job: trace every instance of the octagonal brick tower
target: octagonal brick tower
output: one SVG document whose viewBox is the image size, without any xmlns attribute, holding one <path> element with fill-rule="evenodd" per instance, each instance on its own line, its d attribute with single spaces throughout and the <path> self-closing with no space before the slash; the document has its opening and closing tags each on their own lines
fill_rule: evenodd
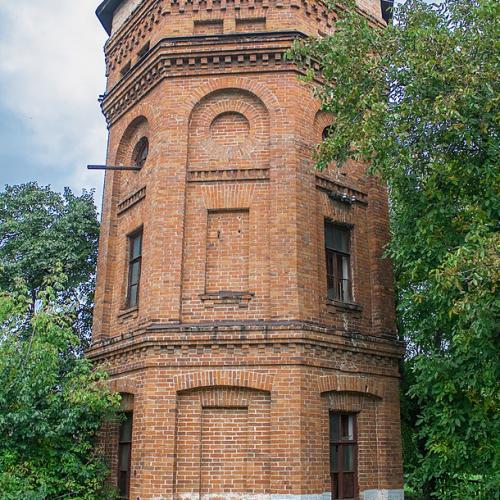
<svg viewBox="0 0 500 500">
<path fill-rule="evenodd" d="M 331 120 L 298 77 L 300 71 L 284 57 L 286 51 L 297 37 L 326 34 L 334 28 L 337 13 L 317 0 L 106 0 L 96 11 L 110 37 L 105 46 L 108 86 L 101 105 L 109 126 L 108 165 L 139 166 L 140 170 L 106 171 L 97 284 L 93 343 L 88 356 L 109 371 L 113 389 L 122 393 L 127 421 L 104 428 L 102 442 L 123 499 L 281 500 L 346 498 L 403 499 L 398 389 L 401 346 L 396 340 L 391 265 L 382 255 L 388 236 L 387 193 L 377 180 L 365 176 L 365 166 L 352 163 L 341 169 L 315 170 L 312 152 Z M 376 28 L 385 26 L 380 0 L 361 0 L 358 7 Z"/>
</svg>

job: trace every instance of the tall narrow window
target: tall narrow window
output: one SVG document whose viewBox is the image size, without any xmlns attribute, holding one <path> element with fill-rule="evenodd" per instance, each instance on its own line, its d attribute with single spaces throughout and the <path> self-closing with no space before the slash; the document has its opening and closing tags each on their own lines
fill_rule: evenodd
<svg viewBox="0 0 500 500">
<path fill-rule="evenodd" d="M 132 436 L 133 420 L 133 413 L 128 411 L 125 415 L 125 419 L 120 426 L 119 439 L 118 462 L 118 482 L 119 498 L 125 500 L 129 499 L 130 488 Z"/>
<path fill-rule="evenodd" d="M 325 224 L 325 245 L 327 276 L 328 298 L 334 300 L 345 302 L 352 302 L 351 270 L 351 259 L 350 250 L 351 231 L 348 227 L 337 225 L 327 221 Z"/>
<path fill-rule="evenodd" d="M 357 495 L 358 486 L 357 483 L 357 439 L 356 416 L 352 414 L 330 412 L 330 469 L 332 493 L 332 499 L 337 499 L 341 500 L 354 499 Z"/>
<path fill-rule="evenodd" d="M 138 305 L 139 295 L 139 288 L 141 272 L 142 256 L 142 240 L 143 236 L 142 229 L 130 235 L 128 239 L 129 241 L 129 255 L 128 276 L 127 299 L 127 307 L 134 307 Z"/>
</svg>

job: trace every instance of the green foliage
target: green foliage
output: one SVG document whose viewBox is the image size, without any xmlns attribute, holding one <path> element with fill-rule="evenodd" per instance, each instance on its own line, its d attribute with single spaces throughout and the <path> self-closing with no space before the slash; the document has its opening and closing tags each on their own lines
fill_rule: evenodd
<svg viewBox="0 0 500 500">
<path fill-rule="evenodd" d="M 411 383 L 409 391 L 413 408 L 420 409 L 416 436 L 410 437 L 421 452 L 409 471 L 412 485 L 439 498 L 497 498 L 500 487 L 499 337 L 498 332 L 499 305 L 498 292 L 500 263 L 499 198 L 499 25 L 500 3 L 495 0 L 447 0 L 435 6 L 420 0 L 410 0 L 396 11 L 394 23 L 386 29 L 375 28 L 352 8 L 352 2 L 331 36 L 296 44 L 289 55 L 308 70 L 308 80 L 319 78 L 325 85 L 314 87 L 324 109 L 334 115 L 333 131 L 317 151 L 320 169 L 331 162 L 339 164 L 353 158 L 371 163 L 371 171 L 385 179 L 390 190 L 392 242 L 388 251 L 394 262 L 397 280 L 400 327 L 409 347 Z M 317 61 L 320 70 L 313 72 L 309 61 Z"/>
<path fill-rule="evenodd" d="M 64 498 L 92 500 L 114 498 L 114 493 L 105 487 L 105 480 L 108 470 L 96 451 L 95 444 L 98 430 L 106 419 L 115 418 L 119 409 L 119 396 L 111 394 L 106 388 L 104 372 L 94 369 L 87 359 L 66 355 L 77 348 L 79 340 L 65 311 L 56 300 L 61 285 L 38 289 L 39 305 L 26 324 L 27 311 L 31 306 L 31 296 L 28 290 L 9 294 L 0 293 L 0 437 L 0 495 L 3 500 L 38 500 Z"/>
<path fill-rule="evenodd" d="M 96 210 L 91 192 L 85 192 L 80 196 L 75 196 L 67 187 L 62 195 L 53 191 L 48 187 L 40 187 L 35 182 L 16 186 L 6 186 L 4 191 L 0 193 L 0 291 L 12 291 L 20 280 L 29 288 L 31 299 L 31 307 L 28 311 L 28 315 L 34 312 L 45 279 L 57 269 L 61 270 L 67 278 L 64 289 L 58 291 L 57 301 L 62 304 L 76 304 L 73 325 L 83 341 L 88 341 L 90 334 L 93 296 L 99 227 Z"/>
</svg>

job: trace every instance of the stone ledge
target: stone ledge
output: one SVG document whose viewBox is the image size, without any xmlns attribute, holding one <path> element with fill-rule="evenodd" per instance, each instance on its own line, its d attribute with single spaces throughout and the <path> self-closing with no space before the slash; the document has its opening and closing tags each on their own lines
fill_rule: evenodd
<svg viewBox="0 0 500 500">
<path fill-rule="evenodd" d="M 327 299 L 327 306 L 335 308 L 337 310 L 339 309 L 347 311 L 356 312 L 360 312 L 362 311 L 362 307 L 360 304 L 347 302 L 338 301 L 338 300 Z"/>
<path fill-rule="evenodd" d="M 362 500 L 404 500 L 404 490 L 400 489 L 375 489 L 371 490 L 365 490 L 362 494 Z"/>
<path fill-rule="evenodd" d="M 128 319 L 131 317 L 136 317 L 139 309 L 138 306 L 134 306 L 129 308 L 121 309 L 117 316 L 119 319 L 123 320 Z"/>
<path fill-rule="evenodd" d="M 200 299 L 204 302 L 205 307 L 210 308 L 219 305 L 236 305 L 240 308 L 247 308 L 250 302 L 255 295 L 255 294 L 250 292 L 230 291 L 218 291 L 220 292 L 207 293 L 200 295 Z"/>
</svg>

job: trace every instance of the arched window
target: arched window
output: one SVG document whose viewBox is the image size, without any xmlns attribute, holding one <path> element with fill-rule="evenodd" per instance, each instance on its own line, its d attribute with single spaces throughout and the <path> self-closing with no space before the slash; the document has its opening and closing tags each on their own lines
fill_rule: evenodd
<svg viewBox="0 0 500 500">
<path fill-rule="evenodd" d="M 149 151 L 149 142 L 146 137 L 142 137 L 135 146 L 133 155 L 132 160 L 134 165 L 142 168 L 144 165 L 147 159 Z"/>
<path fill-rule="evenodd" d="M 322 135 L 322 139 L 323 141 L 327 139 L 331 134 L 333 130 L 333 125 L 327 125 L 323 130 Z"/>
</svg>

